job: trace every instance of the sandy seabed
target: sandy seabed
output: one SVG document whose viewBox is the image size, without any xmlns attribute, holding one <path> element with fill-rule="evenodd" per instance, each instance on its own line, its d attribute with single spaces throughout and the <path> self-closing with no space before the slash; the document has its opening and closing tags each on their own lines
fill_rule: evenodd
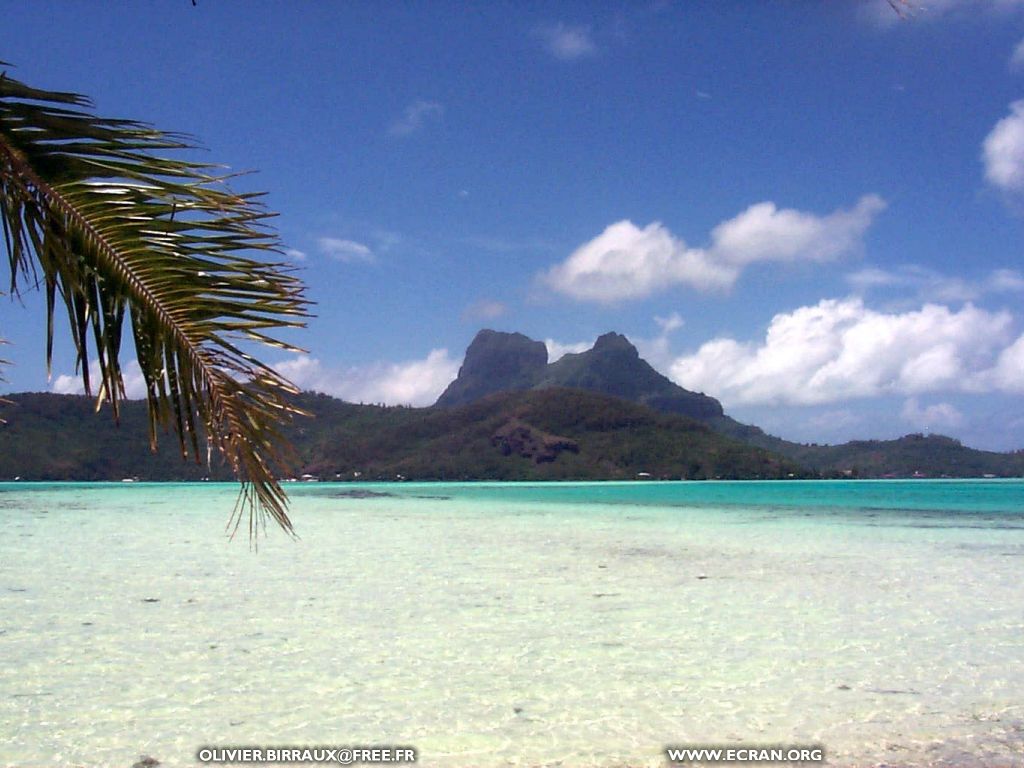
<svg viewBox="0 0 1024 768">
<path fill-rule="evenodd" d="M 230 486 L 0 488 L 0 766 L 132 766 L 144 754 L 167 766 L 192 766 L 200 746 L 412 745 L 422 766 L 664 766 L 666 745 L 743 744 L 824 745 L 831 766 L 1024 766 L 1024 602 L 1020 579 L 1024 542 L 1023 518 L 849 513 L 824 515 L 790 509 L 597 505 L 444 498 L 443 486 L 430 486 L 433 498 L 347 497 L 322 489 L 297 491 L 293 508 L 302 538 L 294 542 L 272 532 L 252 554 L 244 541 L 226 542 L 221 529 L 234 497 Z"/>
</svg>

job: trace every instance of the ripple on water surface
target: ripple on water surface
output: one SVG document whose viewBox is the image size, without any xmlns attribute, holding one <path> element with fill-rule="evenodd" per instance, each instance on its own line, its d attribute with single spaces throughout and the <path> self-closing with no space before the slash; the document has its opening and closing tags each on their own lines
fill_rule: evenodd
<svg viewBox="0 0 1024 768">
<path fill-rule="evenodd" d="M 1024 499 L 1024 485 L 998 484 L 994 495 L 944 486 L 935 491 L 906 483 L 911 504 L 899 507 L 900 487 L 798 484 L 735 484 L 720 484 L 695 496 L 688 483 L 653 490 L 611 486 L 327 486 L 295 489 L 294 512 L 302 538 L 294 542 L 272 532 L 256 554 L 221 535 L 234 493 L 228 486 L 0 486 L 0 743 L 0 765 L 131 765 L 145 753 L 167 766 L 192 765 L 199 745 L 396 743 L 418 746 L 421 765 L 662 765 L 664 744 L 723 742 L 825 744 L 832 765 L 1011 765 L 1024 749 L 1024 640 L 1019 557 L 1024 551 L 1021 514 L 1007 499 Z"/>
</svg>

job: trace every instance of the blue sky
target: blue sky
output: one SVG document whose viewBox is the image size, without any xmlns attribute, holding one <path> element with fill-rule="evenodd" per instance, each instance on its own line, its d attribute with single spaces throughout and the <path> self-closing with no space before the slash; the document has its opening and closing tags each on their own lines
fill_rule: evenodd
<svg viewBox="0 0 1024 768">
<path fill-rule="evenodd" d="M 681 384 L 721 398 L 730 414 L 792 440 L 827 442 L 931 430 L 991 449 L 1024 448 L 1024 100 L 1024 1 L 936 0 L 900 18 L 881 2 L 380 3 L 186 2 L 144 3 L 23 2 L 7 10 L 0 42 L 13 76 L 36 86 L 86 93 L 103 115 L 135 118 L 198 136 L 214 161 L 257 172 L 235 186 L 266 190 L 279 230 L 318 305 L 309 329 L 295 338 L 308 356 L 266 355 L 299 384 L 356 401 L 429 404 L 456 373 L 464 349 L 480 327 L 515 330 L 548 342 L 552 353 L 585 347 L 609 329 L 627 334 L 658 369 Z M 8 391 L 74 388 L 70 350 L 60 350 L 52 381 L 45 378 L 42 309 L 31 294 L 0 313 Z"/>
</svg>

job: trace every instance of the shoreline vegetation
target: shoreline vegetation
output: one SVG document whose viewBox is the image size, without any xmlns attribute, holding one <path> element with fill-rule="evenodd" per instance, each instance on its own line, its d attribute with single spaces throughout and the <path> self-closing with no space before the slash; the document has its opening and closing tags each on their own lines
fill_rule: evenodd
<svg viewBox="0 0 1024 768">
<path fill-rule="evenodd" d="M 287 432 L 300 457 L 301 468 L 284 480 L 358 481 L 683 480 L 969 478 L 1021 477 L 1024 473 L 1024 453 L 979 452 L 943 436 L 910 435 L 891 441 L 858 441 L 835 446 L 791 444 L 747 426 L 758 446 L 720 433 L 710 424 L 605 395 L 579 390 L 556 388 L 533 391 L 497 393 L 454 408 L 358 405 L 307 392 L 296 397 L 296 404 L 313 416 L 293 422 Z M 0 481 L 172 481 L 233 480 L 229 466 L 184 461 L 173 447 L 149 452 L 145 406 L 141 401 L 123 401 L 118 429 L 96 413 L 92 397 L 43 393 L 6 394 L 0 415 Z"/>
<path fill-rule="evenodd" d="M 590 350 L 567 354 L 550 363 L 546 345 L 521 334 L 481 329 L 471 341 L 457 376 L 431 407 L 352 404 L 321 393 L 303 392 L 288 396 L 287 409 L 305 415 L 281 427 L 279 438 L 294 447 L 296 460 L 280 479 L 371 481 L 701 480 L 1024 477 L 1024 451 L 1002 453 L 973 449 L 943 435 L 910 434 L 894 440 L 859 440 L 837 445 L 801 444 L 779 438 L 731 418 L 713 396 L 684 389 L 654 369 L 625 336 L 612 332 L 600 336 Z M 230 467 L 193 451 L 191 462 L 172 449 L 149 450 L 151 424 L 142 401 L 122 401 L 118 411 L 120 429 L 113 429 L 96 415 L 95 400 L 86 396 L 24 393 L 8 395 L 0 408 L 0 480 L 231 480 Z M 202 429 L 195 442 L 205 444 Z"/>
</svg>

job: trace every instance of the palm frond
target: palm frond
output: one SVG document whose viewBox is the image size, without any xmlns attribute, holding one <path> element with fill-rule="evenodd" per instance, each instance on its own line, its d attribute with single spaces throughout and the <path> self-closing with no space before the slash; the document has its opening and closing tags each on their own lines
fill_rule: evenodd
<svg viewBox="0 0 1024 768">
<path fill-rule="evenodd" d="M 42 286 L 47 302 L 47 363 L 52 359 L 55 314 L 60 304 L 68 316 L 78 364 L 87 392 L 94 391 L 88 368 L 90 354 L 99 359 L 98 404 L 109 401 L 116 419 L 124 393 L 121 365 L 121 341 L 129 328 L 146 385 L 152 449 L 161 425 L 175 430 L 183 457 L 200 458 L 200 440 L 209 440 L 226 459 L 244 486 L 229 524 L 236 530 L 247 511 L 251 534 L 267 513 L 290 533 L 286 496 L 276 478 L 291 468 L 295 457 L 279 429 L 297 411 L 288 400 L 295 387 L 248 351 L 256 344 L 298 351 L 272 335 L 275 330 L 305 326 L 309 306 L 302 284 L 286 264 L 256 257 L 281 250 L 257 194 L 235 194 L 225 186 L 225 177 L 213 166 L 173 156 L 197 148 L 187 137 L 166 133 L 139 122 L 96 117 L 85 96 L 33 89 L 4 74 L 0 74 L 0 218 L 10 265 L 12 295 L 35 282 Z"/>
</svg>

